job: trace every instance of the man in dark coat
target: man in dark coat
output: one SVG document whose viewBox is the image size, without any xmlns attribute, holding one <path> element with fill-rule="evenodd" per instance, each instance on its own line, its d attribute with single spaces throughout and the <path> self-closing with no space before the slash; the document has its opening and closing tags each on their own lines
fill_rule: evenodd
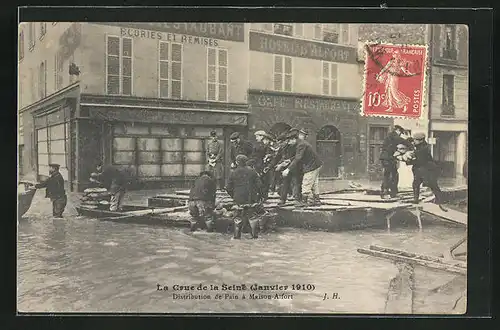
<svg viewBox="0 0 500 330">
<path fill-rule="evenodd" d="M 188 207 L 191 217 L 191 231 L 195 231 L 198 226 L 205 227 L 209 233 L 213 230 L 214 222 L 214 211 L 216 200 L 216 183 L 212 176 L 212 173 L 208 171 L 202 171 L 200 175 L 194 182 L 190 191 Z"/>
<path fill-rule="evenodd" d="M 389 193 L 392 198 L 396 198 L 398 191 L 399 176 L 398 172 L 397 161 L 394 156 L 394 155 L 397 150 L 397 145 L 402 144 L 409 146 L 409 142 L 403 138 L 401 136 L 404 130 L 400 125 L 395 125 L 393 131 L 388 134 L 383 143 L 380 158 L 381 163 L 383 167 L 383 181 L 381 187 L 381 198 L 383 198 Z"/>
<path fill-rule="evenodd" d="M 228 193 L 232 198 L 235 204 L 234 210 L 235 212 L 233 220 L 234 222 L 234 238 L 237 239 L 241 238 L 241 230 L 246 223 L 249 223 L 252 234 L 252 238 L 257 238 L 258 222 L 258 216 L 261 210 L 261 191 L 262 185 L 256 171 L 247 166 L 248 157 L 240 154 L 236 158 L 237 167 L 230 175 L 226 189 Z"/>
<path fill-rule="evenodd" d="M 442 193 L 437 182 L 439 169 L 437 165 L 434 161 L 431 153 L 429 144 L 425 140 L 425 134 L 421 133 L 416 133 L 413 137 L 413 142 L 415 146 L 414 155 L 414 159 L 408 163 L 412 165 L 412 169 L 414 177 L 413 185 L 414 201 L 415 205 L 419 203 L 419 197 L 420 187 L 422 183 L 429 187 L 435 196 L 435 202 L 444 212 L 448 211 L 441 204 L 444 202 Z"/>
<path fill-rule="evenodd" d="M 242 139 L 239 132 L 235 132 L 230 136 L 231 146 L 231 168 L 236 168 L 236 156 L 241 154 L 247 156 L 245 157 L 250 158 L 253 152 L 253 146 L 251 142 L 250 141 L 242 140 Z"/>
<path fill-rule="evenodd" d="M 96 165 L 97 173 L 92 175 L 94 179 L 101 183 L 104 188 L 106 188 L 111 195 L 110 206 L 110 211 L 121 211 L 124 197 L 126 192 L 128 181 L 125 174 L 119 169 L 113 166 L 109 165 L 104 166 L 102 162 L 101 162 Z"/>
<path fill-rule="evenodd" d="M 35 188 L 46 188 L 46 198 L 48 198 L 52 201 L 53 216 L 57 218 L 61 218 L 67 204 L 67 197 L 65 192 L 64 183 L 64 179 L 59 171 L 60 165 L 58 164 L 49 164 L 49 178 L 42 182 L 35 185 Z"/>
<path fill-rule="evenodd" d="M 313 148 L 307 141 L 298 139 L 298 132 L 291 132 L 288 136 L 288 144 L 296 146 L 296 154 L 293 160 L 287 169 L 283 173 L 284 176 L 289 175 L 290 171 L 295 171 L 300 170 L 303 172 L 302 193 L 302 198 L 301 203 L 305 205 L 316 205 L 320 204 L 319 179 L 319 173 L 323 164 L 323 163 Z"/>
<path fill-rule="evenodd" d="M 271 174 L 269 166 L 273 153 L 270 145 L 272 138 L 269 134 L 264 131 L 257 131 L 255 134 L 257 142 L 255 143 L 252 155 L 252 158 L 255 162 L 254 167 L 262 181 L 262 195 L 263 199 L 267 199 L 270 186 L 271 182 Z"/>
<path fill-rule="evenodd" d="M 224 150 L 222 145 L 219 141 L 217 137 L 217 133 L 213 130 L 210 135 L 211 135 L 211 140 L 207 143 L 206 157 L 208 164 L 207 170 L 211 171 L 213 174 L 213 178 L 217 180 L 218 187 L 219 191 L 223 189 L 225 185 L 224 183 L 223 162 L 223 158 Z"/>
</svg>

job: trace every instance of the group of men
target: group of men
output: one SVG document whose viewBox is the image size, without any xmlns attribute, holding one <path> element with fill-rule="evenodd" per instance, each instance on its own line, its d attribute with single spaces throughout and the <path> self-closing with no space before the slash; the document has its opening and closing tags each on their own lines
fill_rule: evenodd
<svg viewBox="0 0 500 330">
<path fill-rule="evenodd" d="M 404 162 L 409 165 L 412 165 L 413 181 L 412 186 L 414 201 L 415 204 L 419 204 L 420 188 L 422 184 L 430 188 L 435 196 L 434 202 L 444 211 L 448 211 L 443 206 L 444 201 L 442 192 L 438 184 L 439 167 L 433 159 L 429 145 L 425 140 L 426 137 L 424 133 L 416 133 L 411 137 L 404 137 L 405 130 L 397 124 L 384 140 L 380 157 L 383 168 L 383 181 L 381 187 L 381 198 L 385 198 L 388 193 L 393 198 L 397 197 L 399 177 L 398 170 L 398 161 Z"/>
<path fill-rule="evenodd" d="M 319 190 L 319 173 L 323 164 L 314 149 L 307 141 L 307 131 L 291 128 L 276 135 L 262 130 L 255 132 L 255 143 L 243 139 L 237 131 L 230 136 L 231 146 L 230 158 L 231 164 L 231 172 L 226 186 L 224 186 L 223 169 L 223 148 L 217 137 L 216 132 L 211 133 L 212 138 L 207 147 L 207 153 L 208 167 L 193 184 L 190 195 L 190 212 L 192 216 L 192 231 L 200 225 L 210 230 L 213 223 L 213 213 L 216 191 L 225 189 L 232 198 L 237 207 L 234 213 L 235 232 L 233 237 L 240 238 L 241 234 L 241 228 L 262 210 L 262 204 L 268 197 L 270 190 L 279 185 L 280 205 L 286 204 L 288 196 L 291 192 L 297 204 L 302 205 L 320 205 Z M 252 237 L 256 238 L 257 234 L 252 228 Z"/>
</svg>

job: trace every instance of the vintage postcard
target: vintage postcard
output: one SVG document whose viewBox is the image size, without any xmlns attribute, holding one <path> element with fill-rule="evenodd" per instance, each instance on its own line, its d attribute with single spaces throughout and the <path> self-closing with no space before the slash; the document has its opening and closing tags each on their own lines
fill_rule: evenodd
<svg viewBox="0 0 500 330">
<path fill-rule="evenodd" d="M 217 313 L 465 314 L 467 307 L 468 28 L 462 24 L 232 23 L 20 22 L 18 33 L 18 145 L 19 151 L 17 308 L 20 313 L 40 312 Z"/>
</svg>

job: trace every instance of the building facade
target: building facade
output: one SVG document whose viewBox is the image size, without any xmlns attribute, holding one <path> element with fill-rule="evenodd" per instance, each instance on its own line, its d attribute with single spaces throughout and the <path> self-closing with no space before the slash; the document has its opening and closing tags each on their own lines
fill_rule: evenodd
<svg viewBox="0 0 500 330">
<path fill-rule="evenodd" d="M 141 183 L 177 184 L 196 176 L 205 166 L 205 145 L 211 129 L 217 131 L 228 153 L 230 134 L 235 131 L 246 132 L 248 120 L 248 49 L 247 28 L 244 24 L 196 23 L 133 23 L 129 24 L 53 23 L 24 23 L 19 30 L 19 82 L 20 126 L 24 135 L 20 137 L 21 153 L 21 170 L 24 175 L 31 173 L 38 178 L 48 174 L 48 164 L 53 162 L 61 164 L 61 172 L 73 190 L 85 189 L 90 174 L 99 160 L 124 168 Z M 80 75 L 69 75 L 68 70 L 71 65 L 79 71 Z"/>
<path fill-rule="evenodd" d="M 357 52 L 358 32 L 358 24 L 314 24 L 292 23 L 252 23 L 249 31 L 250 67 L 249 101 L 250 107 L 249 130 L 269 129 L 275 123 L 281 122 L 309 130 L 309 141 L 315 148 L 324 162 L 321 174 L 322 178 L 343 177 L 348 178 L 365 175 L 367 171 L 368 154 L 367 123 L 374 120 L 360 117 L 360 100 L 362 93 L 362 77 L 359 73 L 360 65 Z"/>
<path fill-rule="evenodd" d="M 467 25 L 455 25 L 441 24 L 439 25 L 430 25 L 428 29 L 430 44 L 432 50 L 430 95 L 429 105 L 430 113 L 429 117 L 430 121 L 429 134 L 433 143 L 433 156 L 440 165 L 442 170 L 442 177 L 461 178 L 464 164 L 467 159 L 468 131 L 468 37 Z"/>
</svg>

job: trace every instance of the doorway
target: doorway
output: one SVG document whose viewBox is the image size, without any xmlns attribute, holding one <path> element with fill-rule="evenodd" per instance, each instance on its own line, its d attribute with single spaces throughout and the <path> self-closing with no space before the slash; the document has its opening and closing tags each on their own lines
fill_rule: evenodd
<svg viewBox="0 0 500 330">
<path fill-rule="evenodd" d="M 321 128 L 317 133 L 316 140 L 317 151 L 320 158 L 323 162 L 323 166 L 320 173 L 322 177 L 339 177 L 339 169 L 341 165 L 342 150 L 341 149 L 341 135 L 339 130 L 334 126 L 328 125 Z"/>
</svg>

